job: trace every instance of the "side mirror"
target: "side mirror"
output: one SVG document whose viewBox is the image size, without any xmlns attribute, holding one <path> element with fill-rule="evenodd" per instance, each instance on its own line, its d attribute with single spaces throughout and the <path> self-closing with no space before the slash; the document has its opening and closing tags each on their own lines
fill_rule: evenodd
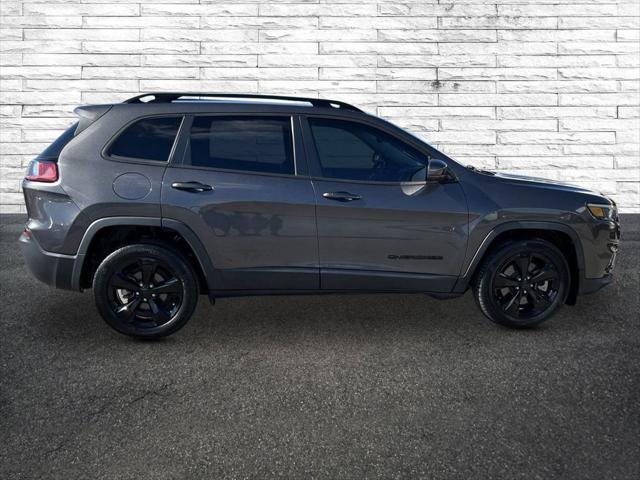
<svg viewBox="0 0 640 480">
<path fill-rule="evenodd" d="M 441 182 L 446 181 L 451 179 L 451 175 L 449 171 L 447 163 L 442 160 L 438 159 L 430 159 L 428 164 L 427 175 L 427 181 Z"/>
</svg>

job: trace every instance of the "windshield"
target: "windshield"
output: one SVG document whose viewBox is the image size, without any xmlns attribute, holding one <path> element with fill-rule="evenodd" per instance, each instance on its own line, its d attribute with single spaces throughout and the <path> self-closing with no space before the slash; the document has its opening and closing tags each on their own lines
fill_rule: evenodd
<svg viewBox="0 0 640 480">
<path fill-rule="evenodd" d="M 58 158 L 63 148 L 73 139 L 78 122 L 75 122 L 66 130 L 36 158 L 40 160 L 56 161 Z"/>
<path fill-rule="evenodd" d="M 445 158 L 449 159 L 449 157 L 435 148 L 425 140 L 419 137 L 419 136 L 387 119 L 376 117 L 378 119 L 397 130 L 398 130 L 418 141 L 418 143 L 428 149 L 430 156 L 438 158 Z"/>
</svg>

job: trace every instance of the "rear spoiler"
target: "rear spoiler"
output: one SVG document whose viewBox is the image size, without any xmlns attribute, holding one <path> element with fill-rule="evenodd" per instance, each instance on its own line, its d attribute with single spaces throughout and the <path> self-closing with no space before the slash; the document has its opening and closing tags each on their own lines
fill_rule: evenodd
<svg viewBox="0 0 640 480">
<path fill-rule="evenodd" d="M 80 106 L 74 109 L 74 112 L 80 117 L 79 120 L 78 125 L 73 136 L 77 135 L 88 127 L 111 109 L 112 105 L 108 104 L 106 105 L 92 105 Z"/>
</svg>

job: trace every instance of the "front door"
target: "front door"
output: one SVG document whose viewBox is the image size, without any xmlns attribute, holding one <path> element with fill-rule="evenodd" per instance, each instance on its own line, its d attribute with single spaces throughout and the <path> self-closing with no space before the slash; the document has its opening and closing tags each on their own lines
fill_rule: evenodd
<svg viewBox="0 0 640 480">
<path fill-rule="evenodd" d="M 305 127 L 306 138 L 311 138 L 307 148 L 316 196 L 319 252 L 322 289 L 333 290 L 425 291 L 446 292 L 451 290 L 460 271 L 466 247 L 467 205 L 459 183 L 432 183 L 426 181 L 428 156 L 389 132 L 363 122 L 326 117 L 308 117 Z"/>
<path fill-rule="evenodd" d="M 168 166 L 163 180 L 162 201 L 162 217 L 182 221 L 194 231 L 203 243 L 216 270 L 214 290 L 302 290 L 319 288 L 319 281 L 314 192 L 308 176 L 299 174 L 300 153 L 294 147 L 293 121 L 290 116 L 247 114 L 233 115 L 198 115 L 187 118 L 181 138 L 182 162 Z"/>
</svg>

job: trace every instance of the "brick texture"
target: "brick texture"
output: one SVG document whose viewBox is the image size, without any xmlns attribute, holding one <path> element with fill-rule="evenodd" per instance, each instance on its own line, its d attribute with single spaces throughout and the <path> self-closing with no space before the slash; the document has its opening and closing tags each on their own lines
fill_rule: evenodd
<svg viewBox="0 0 640 480">
<path fill-rule="evenodd" d="M 164 0 L 138 2 L 127 0 L 1 0 L 0 213 L 24 212 L 20 183 L 26 164 L 73 120 L 73 107 L 81 103 L 117 102 L 138 93 L 153 90 L 213 91 L 321 96 L 349 101 L 401 125 L 461 162 L 490 169 L 538 176 L 590 187 L 612 196 L 626 213 L 640 212 L 640 72 L 640 0 L 312 0 L 270 1 Z"/>
</svg>

